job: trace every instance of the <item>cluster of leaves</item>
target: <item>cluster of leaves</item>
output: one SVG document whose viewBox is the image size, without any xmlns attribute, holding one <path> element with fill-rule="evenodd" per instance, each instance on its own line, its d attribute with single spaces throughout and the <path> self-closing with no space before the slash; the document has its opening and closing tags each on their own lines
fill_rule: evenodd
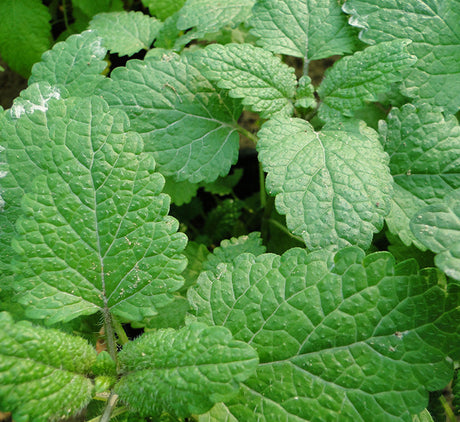
<svg viewBox="0 0 460 422">
<path fill-rule="evenodd" d="M 0 183 L 1 187 L 0 248 L 0 409 L 13 412 L 15 421 L 49 421 L 80 414 L 106 422 L 114 415 L 125 421 L 159 420 L 238 421 L 398 421 L 429 420 L 427 392 L 441 389 L 451 381 L 460 356 L 460 128 L 456 115 L 460 107 L 460 7 L 457 0 L 349 0 L 340 3 L 335 0 L 191 0 L 174 2 L 151 0 L 143 2 L 151 14 L 121 11 L 97 14 L 89 23 L 89 29 L 55 45 L 33 66 L 28 86 L 0 117 Z M 242 171 L 232 169 L 238 158 L 240 134 L 255 142 L 260 166 L 260 192 L 244 200 L 234 193 Z M 342 56 L 325 74 L 320 86 L 313 86 L 307 72 L 314 62 L 335 55 Z M 129 60 L 126 65 L 107 70 L 107 52 L 130 56 L 148 49 L 143 60 Z M 238 124 L 244 111 L 256 112 L 263 123 L 257 134 Z M 129 341 L 123 328 L 130 324 L 145 331 L 139 338 Z M 214 195 L 215 207 L 203 208 L 202 192 Z M 97 336 L 104 336 L 107 352 L 95 353 Z M 253 227 L 261 230 L 218 242 L 224 237 Z M 288 56 L 302 60 L 300 75 L 288 63 Z M 204 220 L 200 228 L 193 222 L 198 216 Z"/>
</svg>

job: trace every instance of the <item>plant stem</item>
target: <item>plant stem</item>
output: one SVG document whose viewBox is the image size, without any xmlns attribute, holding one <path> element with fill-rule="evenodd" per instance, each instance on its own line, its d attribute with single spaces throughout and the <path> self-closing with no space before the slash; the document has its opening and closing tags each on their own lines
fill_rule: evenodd
<svg viewBox="0 0 460 422">
<path fill-rule="evenodd" d="M 245 129 L 239 125 L 237 125 L 236 128 L 239 133 L 244 136 L 251 140 L 256 146 L 258 140 L 257 136 Z"/>
<path fill-rule="evenodd" d="M 284 225 L 277 221 L 273 219 L 268 219 L 268 223 L 269 223 L 275 226 L 282 231 L 288 235 L 292 238 L 298 241 L 303 243 L 303 239 L 300 237 L 295 235 L 288 230 Z"/>
<path fill-rule="evenodd" d="M 447 418 L 449 422 L 455 422 L 457 421 L 456 417 L 453 412 L 452 409 L 446 399 L 444 395 L 440 395 L 439 398 L 440 401 L 443 407 Z"/>
<path fill-rule="evenodd" d="M 109 397 L 107 401 L 107 405 L 106 406 L 103 414 L 99 420 L 99 422 L 107 422 L 111 419 L 112 413 L 116 405 L 116 403 L 118 399 L 118 395 L 112 392 Z"/>
<path fill-rule="evenodd" d="M 65 25 L 65 26 L 67 30 L 69 29 L 69 25 L 67 11 L 67 6 L 66 4 L 67 0 L 63 0 L 62 3 L 62 8 Z"/>
<path fill-rule="evenodd" d="M 129 339 L 121 323 L 118 321 L 112 315 L 111 319 L 120 344 L 124 345 L 129 342 Z"/>
<path fill-rule="evenodd" d="M 260 193 L 260 203 L 262 208 L 265 208 L 266 204 L 266 200 L 265 181 L 265 176 L 264 171 L 262 167 L 262 165 L 259 161 L 259 173 Z"/>
<path fill-rule="evenodd" d="M 115 334 L 112 317 L 108 308 L 105 306 L 102 311 L 104 320 L 104 325 L 108 352 L 114 361 L 117 362 L 117 346 L 115 338 Z"/>
</svg>

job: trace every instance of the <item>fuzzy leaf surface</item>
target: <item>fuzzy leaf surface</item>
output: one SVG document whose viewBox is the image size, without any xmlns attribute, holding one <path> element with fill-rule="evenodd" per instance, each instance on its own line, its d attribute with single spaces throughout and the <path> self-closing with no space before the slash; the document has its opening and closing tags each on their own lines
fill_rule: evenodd
<svg viewBox="0 0 460 422">
<path fill-rule="evenodd" d="M 95 30 L 98 35 L 102 37 L 104 46 L 113 53 L 117 53 L 121 56 L 126 55 L 130 56 L 138 52 L 143 49 L 148 50 L 159 31 L 162 25 L 161 22 L 140 12 L 119 12 L 101 13 L 95 16 L 91 21 L 89 25 L 90 29 Z"/>
<path fill-rule="evenodd" d="M 70 36 L 67 40 L 56 44 L 53 48 L 44 54 L 41 61 L 34 65 L 30 79 L 29 84 L 36 82 L 45 81 L 58 89 L 65 88 L 70 96 L 79 96 L 83 97 L 93 95 L 98 85 L 105 77 L 101 74 L 108 64 L 104 61 L 107 52 L 106 48 L 102 45 L 102 38 L 92 31 L 86 31 L 82 33 Z"/>
<path fill-rule="evenodd" d="M 159 414 L 165 410 L 180 417 L 203 413 L 210 409 L 214 404 L 228 399 L 236 394 L 240 383 L 253 374 L 258 363 L 257 355 L 253 348 L 243 342 L 233 340 L 229 330 L 222 327 L 210 327 L 201 323 L 193 323 L 177 331 L 169 328 L 146 334 L 127 344 L 119 356 L 122 373 L 126 373 L 115 388 L 122 401 L 141 414 L 150 416 Z"/>
<path fill-rule="evenodd" d="M 432 251 L 436 253 L 435 262 L 438 267 L 455 280 L 460 281 L 460 189 L 457 189 L 445 197 L 442 202 L 423 208 L 413 217 L 410 223 L 410 227 L 414 234 L 421 243 Z"/>
<path fill-rule="evenodd" d="M 2 57 L 8 64 L 10 68 L 25 77 L 29 76 L 32 65 L 40 60 L 41 55 L 50 48 L 52 39 L 51 34 L 50 14 L 47 7 L 39 0 L 2 0 L 0 3 L 0 52 Z"/>
<path fill-rule="evenodd" d="M 413 243 L 420 248 L 424 248 L 411 231 L 408 223 L 420 209 L 430 205 L 443 203 L 445 196 L 460 187 L 460 126 L 454 116 L 445 116 L 438 110 L 427 104 L 416 106 L 408 103 L 399 109 L 394 107 L 387 117 L 386 122 L 381 121 L 379 130 L 384 139 L 384 147 L 390 158 L 390 168 L 395 184 L 391 210 L 386 219 L 387 224 L 391 232 L 398 235 L 407 246 Z"/>
<path fill-rule="evenodd" d="M 297 83 L 294 72 L 294 68 L 282 63 L 280 59 L 264 49 L 247 44 L 212 44 L 203 50 L 199 50 L 196 54 L 203 65 L 203 73 L 205 77 L 216 82 L 218 87 L 230 90 L 230 96 L 243 99 L 242 103 L 255 112 L 259 112 L 262 118 L 268 118 L 279 112 L 288 116 L 292 114 L 293 110 L 292 100 L 296 92 Z"/>
<path fill-rule="evenodd" d="M 228 0 L 224 1 L 204 0 L 188 0 L 179 11 L 179 17 L 177 23 L 177 28 L 181 30 L 185 30 L 193 28 L 199 33 L 203 35 L 210 32 L 215 32 L 228 25 L 233 27 L 246 20 L 251 13 L 251 9 L 254 4 L 254 0 Z"/>
<path fill-rule="evenodd" d="M 405 74 L 404 81 L 405 94 L 435 105 L 441 106 L 454 114 L 460 106 L 460 3 L 456 0 L 410 0 L 402 2 L 396 2 L 392 0 L 347 0 L 343 7 L 345 12 L 352 15 L 350 19 L 350 24 L 362 29 L 360 37 L 366 43 L 373 44 L 396 39 L 412 39 L 412 44 L 408 46 L 409 52 L 417 57 L 417 61 L 413 68 Z"/>
<path fill-rule="evenodd" d="M 352 117 L 354 111 L 364 107 L 367 101 L 377 101 L 379 95 L 390 90 L 391 84 L 402 79 L 401 70 L 405 70 L 417 60 L 407 52 L 408 41 L 395 40 L 369 47 L 350 56 L 345 57 L 336 63 L 332 68 L 328 69 L 318 90 L 318 94 L 322 101 L 319 110 L 319 117 L 326 121 L 339 119 L 343 116 Z"/>
<path fill-rule="evenodd" d="M 105 102 L 96 96 L 84 99 L 74 98 L 50 103 L 48 110 L 37 117 L 46 118 L 46 128 L 37 127 L 46 138 L 37 157 L 38 167 L 44 171 L 25 186 L 22 208 L 25 215 L 16 222 L 17 237 L 14 242 L 15 251 L 19 256 L 14 266 L 21 303 L 27 304 L 28 315 L 33 318 L 46 318 L 49 323 L 68 320 L 106 308 L 123 319 L 138 320 L 155 314 L 155 306 L 162 307 L 171 300 L 169 292 L 179 289 L 183 281 L 179 274 L 185 266 L 185 259 L 180 253 L 185 246 L 186 238 L 177 232 L 178 222 L 167 215 L 169 208 L 169 197 L 160 193 L 164 183 L 163 177 L 154 171 L 155 163 L 152 157 L 142 152 L 142 141 L 136 133 L 128 131 L 127 117 L 121 111 L 111 112 Z M 21 157 L 10 156 L 12 171 L 22 165 Z M 28 175 L 27 168 L 20 169 Z"/>
<path fill-rule="evenodd" d="M 337 54 L 342 55 L 353 51 L 357 42 L 354 29 L 348 25 L 346 17 L 341 11 L 340 2 L 333 0 L 257 0 L 253 10 L 253 15 L 249 22 L 253 26 L 252 33 L 260 38 L 259 45 L 277 54 L 284 54 L 302 58 L 307 61 L 325 58 Z"/>
<path fill-rule="evenodd" d="M 452 377 L 452 363 L 447 354 L 456 353 L 454 344 L 458 341 L 458 292 L 449 295 L 440 283 L 435 269 L 420 274 L 414 261 L 407 261 L 397 265 L 387 251 L 366 256 L 357 246 L 340 250 L 335 256 L 330 251 L 322 250 L 308 254 L 305 249 L 291 249 L 281 256 L 266 254 L 255 257 L 250 254 L 241 255 L 233 264 L 220 264 L 219 271 L 202 273 L 196 286 L 190 290 L 188 295 L 198 321 L 230 328 L 235 339 L 247 342 L 257 350 L 260 361 L 256 374 L 245 381 L 237 397 L 225 402 L 229 420 L 251 421 L 355 421 L 366 422 L 371 420 L 412 422 L 412 415 L 419 412 L 428 404 L 428 391 L 443 385 Z M 218 420 L 225 420 L 225 407 L 220 407 Z"/>
<path fill-rule="evenodd" d="M 119 67 L 112 72 L 112 79 L 107 81 L 101 93 L 111 106 L 125 110 L 131 121 L 131 127 L 143 137 L 146 151 L 153 153 L 160 172 L 166 176 L 172 176 L 178 181 L 188 180 L 191 184 L 203 181 L 211 182 L 228 173 L 232 164 L 236 162 L 238 156 L 239 136 L 236 129 L 241 107 L 238 103 L 222 93 L 201 75 L 201 69 L 190 62 L 189 57 L 165 54 L 161 59 L 151 58 L 144 61 L 134 60 L 128 62 L 126 67 Z"/>
<path fill-rule="evenodd" d="M 14 322 L 9 313 L 3 312 L 0 315 L 0 402 L 4 411 L 11 411 L 15 420 L 45 422 L 68 417 L 84 408 L 91 399 L 93 387 L 91 380 L 84 375 L 90 372 L 91 365 L 96 361 L 96 351 L 82 338 L 63 333 L 57 330 L 34 326 L 28 321 Z"/>
<path fill-rule="evenodd" d="M 268 193 L 276 197 L 276 207 L 279 213 L 286 215 L 287 226 L 293 233 L 302 237 L 308 248 L 312 249 L 335 245 L 341 247 L 348 245 L 359 245 L 367 248 L 370 244 L 374 233 L 382 228 L 384 216 L 389 212 L 391 186 L 392 182 L 388 167 L 388 156 L 384 153 L 376 132 L 360 123 L 351 121 L 337 124 L 327 124 L 320 132 L 316 132 L 308 122 L 300 119 L 272 118 L 261 129 L 257 146 L 260 161 L 268 174 L 266 185 Z"/>
</svg>

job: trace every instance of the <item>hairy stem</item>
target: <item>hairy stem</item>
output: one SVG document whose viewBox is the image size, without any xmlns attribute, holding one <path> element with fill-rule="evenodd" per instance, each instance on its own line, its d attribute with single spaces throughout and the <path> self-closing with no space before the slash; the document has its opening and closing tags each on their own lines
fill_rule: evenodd
<svg viewBox="0 0 460 422">
<path fill-rule="evenodd" d="M 238 125 L 236 128 L 238 132 L 242 135 L 246 137 L 256 144 L 257 144 L 258 139 L 256 135 L 249 131 Z"/>
<path fill-rule="evenodd" d="M 456 422 L 457 420 L 451 408 L 444 395 L 440 395 L 439 399 L 443 407 L 448 421 L 451 422 Z"/>
<path fill-rule="evenodd" d="M 298 241 L 303 243 L 303 239 L 300 237 L 295 235 L 288 230 L 284 225 L 277 221 L 273 219 L 269 219 L 268 222 L 282 231 L 292 238 Z"/>
<path fill-rule="evenodd" d="M 115 407 L 118 399 L 118 395 L 112 392 L 109 397 L 107 401 L 107 405 L 106 406 L 104 412 L 99 421 L 100 422 L 109 422 Z"/>
<path fill-rule="evenodd" d="M 104 307 L 102 311 L 104 320 L 104 324 L 107 347 L 108 352 L 112 358 L 116 362 L 117 360 L 117 346 L 115 338 L 115 334 L 112 317 L 108 308 Z"/>
<path fill-rule="evenodd" d="M 122 346 L 129 342 L 129 339 L 121 323 L 118 321 L 113 316 L 111 317 L 114 328 L 118 338 L 119 342 Z"/>
</svg>

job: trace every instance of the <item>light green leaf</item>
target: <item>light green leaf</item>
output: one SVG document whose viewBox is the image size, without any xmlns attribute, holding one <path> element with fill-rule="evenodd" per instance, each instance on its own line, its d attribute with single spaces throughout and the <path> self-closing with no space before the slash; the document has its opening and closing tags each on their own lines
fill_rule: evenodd
<svg viewBox="0 0 460 422">
<path fill-rule="evenodd" d="M 257 0 L 249 23 L 253 26 L 252 33 L 261 38 L 258 42 L 261 46 L 277 54 L 284 54 L 305 59 L 306 62 L 323 58 L 338 54 L 342 55 L 353 51 L 357 42 L 354 29 L 347 24 L 347 20 L 340 8 L 340 3 L 336 0 Z"/>
<path fill-rule="evenodd" d="M 408 46 L 409 52 L 417 57 L 417 61 L 414 67 L 405 73 L 404 80 L 405 94 L 435 105 L 441 106 L 453 113 L 457 111 L 460 106 L 460 68 L 458 64 L 460 60 L 460 3 L 456 0 L 409 0 L 401 2 L 390 0 L 347 0 L 343 7 L 344 12 L 351 14 L 350 24 L 363 29 L 360 36 L 363 41 L 372 44 L 397 39 L 412 39 L 412 44 Z"/>
<path fill-rule="evenodd" d="M 311 83 L 311 78 L 305 75 L 300 78 L 298 82 L 298 86 L 296 90 L 296 97 L 295 106 L 306 109 L 313 108 L 316 104 L 316 100 L 314 96 L 314 92 L 315 90 Z"/>
<path fill-rule="evenodd" d="M 183 46 L 181 45 L 180 48 L 175 49 L 176 43 L 180 44 L 178 40 L 181 35 L 181 31 L 177 29 L 177 21 L 179 17 L 179 13 L 175 13 L 166 19 L 163 25 L 160 29 L 155 42 L 155 48 L 149 51 L 145 57 L 146 58 L 153 54 L 157 54 L 157 49 L 162 48 L 168 50 L 180 51 Z"/>
<path fill-rule="evenodd" d="M 292 114 L 293 110 L 292 100 L 295 94 L 297 84 L 294 69 L 281 62 L 280 58 L 267 51 L 249 44 L 212 44 L 203 50 L 198 50 L 194 56 L 202 63 L 203 73 L 205 77 L 216 82 L 218 87 L 230 90 L 230 96 L 243 99 L 242 103 L 255 112 L 259 112 L 262 118 L 268 118 L 278 112 L 288 116 Z"/>
<path fill-rule="evenodd" d="M 427 409 L 424 409 L 420 414 L 413 416 L 412 422 L 434 422 L 432 417 Z"/>
<path fill-rule="evenodd" d="M 96 361 L 96 352 L 84 339 L 55 330 L 34 326 L 29 322 L 23 321 L 15 323 L 8 313 L 2 312 L 0 316 L 0 401 L 3 411 L 11 411 L 13 418 L 17 421 L 47 422 L 69 417 L 83 409 L 91 399 L 93 387 L 90 379 L 84 376 L 90 372 L 91 365 Z"/>
<path fill-rule="evenodd" d="M 240 23 L 246 21 L 250 15 L 254 0 L 227 0 L 223 2 L 212 0 L 187 0 L 184 6 L 180 9 L 177 24 L 177 28 L 181 30 L 186 30 L 194 27 L 201 36 L 207 33 L 215 32 L 226 26 L 230 26 L 234 27 Z"/>
<path fill-rule="evenodd" d="M 177 331 L 168 329 L 146 334 L 127 344 L 119 355 L 121 370 L 125 374 L 115 389 L 125 403 L 143 415 L 156 416 L 163 410 L 181 417 L 204 413 L 216 403 L 226 400 L 236 394 L 240 383 L 253 374 L 258 363 L 257 353 L 245 343 L 233 340 L 229 330 L 222 327 L 209 327 L 201 323 L 193 323 Z"/>
<path fill-rule="evenodd" d="M 339 119 L 343 116 L 353 117 L 353 112 L 363 107 L 367 101 L 377 101 L 380 95 L 391 90 L 391 84 L 402 79 L 401 71 L 407 69 L 416 61 L 415 57 L 408 54 L 406 48 L 409 43 L 408 41 L 395 40 L 369 47 L 351 56 L 346 57 L 335 63 L 333 67 L 327 70 L 323 81 L 317 91 L 322 101 L 319 110 L 319 117 L 326 121 Z"/>
<path fill-rule="evenodd" d="M 410 223 L 410 228 L 418 240 L 425 246 L 437 254 L 435 258 L 435 264 L 449 276 L 460 282 L 460 189 L 457 189 L 445 197 L 442 202 L 423 208 L 413 217 Z"/>
<path fill-rule="evenodd" d="M 145 150 L 153 153 L 160 172 L 166 176 L 174 177 L 178 181 L 188 180 L 191 184 L 203 181 L 211 182 L 228 173 L 232 164 L 236 162 L 238 156 L 239 138 L 237 131 L 237 121 L 242 110 L 238 103 L 220 92 L 206 79 L 201 75 L 201 69 L 197 67 L 185 56 L 165 55 L 161 59 L 153 58 L 144 61 L 134 60 L 128 62 L 126 67 L 119 67 L 112 72 L 112 78 L 104 85 L 101 93 L 111 106 L 124 110 L 130 118 L 132 129 L 141 134 L 145 144 Z"/>
<path fill-rule="evenodd" d="M 163 21 L 178 11 L 184 4 L 186 0 L 177 0 L 173 1 L 167 0 L 142 0 L 144 7 L 148 7 L 150 12 L 152 16 L 154 16 Z"/>
<path fill-rule="evenodd" d="M 213 251 L 213 253 L 208 255 L 206 260 L 203 265 L 203 270 L 214 270 L 222 263 L 233 263 L 238 256 L 244 253 L 250 253 L 256 256 L 263 254 L 266 250 L 266 247 L 262 245 L 262 239 L 259 232 L 253 232 L 248 235 L 244 235 L 237 238 L 233 237 L 230 239 L 226 239 L 221 242 L 219 247 L 216 247 Z"/>
<path fill-rule="evenodd" d="M 238 420 L 232 415 L 227 407 L 224 403 L 217 403 L 211 410 L 204 414 L 199 416 L 198 421 L 201 422 L 238 422 Z"/>
<path fill-rule="evenodd" d="M 419 273 L 414 260 L 395 265 L 393 257 L 387 251 L 366 256 L 357 246 L 340 250 L 335 256 L 324 249 L 309 254 L 303 249 L 291 249 L 281 256 L 266 254 L 255 257 L 249 254 L 242 255 L 231 264 L 220 264 L 218 272 L 201 273 L 197 286 L 190 290 L 188 296 L 199 321 L 229 328 L 235 339 L 247 342 L 257 350 L 260 361 L 256 374 L 244 381 L 237 398 L 225 401 L 229 420 L 246 421 L 360 421 L 411 422 L 413 414 L 420 412 L 428 404 L 428 391 L 441 388 L 452 378 L 453 364 L 448 355 L 458 347 L 459 327 L 458 293 L 449 295 L 439 282 L 436 270 Z M 225 408 L 220 407 L 219 420 L 225 420 Z"/>
<path fill-rule="evenodd" d="M 102 40 L 95 32 L 87 31 L 80 34 L 70 36 L 65 42 L 56 43 L 52 50 L 46 52 L 43 56 L 42 61 L 34 65 L 29 84 L 36 82 L 45 81 L 60 90 L 64 87 L 71 96 L 79 96 L 84 97 L 94 94 L 95 89 L 105 77 L 101 74 L 108 64 L 104 61 L 107 51 L 102 45 Z"/>
<path fill-rule="evenodd" d="M 20 293 L 20 302 L 26 304 L 28 315 L 33 318 L 46 318 L 49 323 L 68 320 L 106 308 L 122 319 L 139 320 L 156 314 L 156 307 L 162 307 L 173 299 L 169 293 L 181 287 L 183 280 L 179 275 L 185 266 L 185 258 L 179 254 L 185 246 L 186 236 L 177 232 L 178 222 L 167 215 L 169 208 L 169 197 L 160 193 L 164 183 L 163 176 L 154 172 L 155 162 L 151 156 L 142 152 L 143 146 L 139 135 L 129 131 L 127 117 L 121 111 L 111 112 L 104 100 L 96 97 L 82 99 L 74 98 L 50 103 L 46 113 L 26 115 L 17 122 L 18 140 L 28 146 L 21 157 L 9 156 L 10 170 L 17 178 L 32 174 L 36 166 L 40 169 L 29 184 L 24 183 L 23 216 L 16 223 L 17 237 L 14 242 L 15 251 L 19 256 L 13 267 L 17 278 L 15 287 Z M 22 168 L 23 156 L 29 151 L 38 150 L 37 144 L 29 146 L 29 133 L 20 128 L 33 129 L 31 118 L 46 119 L 46 129 L 35 125 L 45 139 L 37 142 L 41 147 L 34 166 Z"/>
<path fill-rule="evenodd" d="M 138 52 L 143 49 L 148 50 L 152 44 L 162 25 L 157 19 L 148 16 L 140 12 L 121 12 L 101 13 L 95 16 L 89 24 L 90 29 L 94 30 L 103 40 L 104 46 L 113 53 L 117 53 L 121 56 L 126 55 L 130 56 Z"/>
<path fill-rule="evenodd" d="M 0 53 L 2 57 L 8 64 L 10 68 L 25 77 L 29 76 L 32 65 L 36 62 L 40 60 L 41 55 L 50 48 L 52 40 L 51 33 L 51 26 L 49 22 L 51 18 L 47 7 L 39 0 L 2 0 L 0 3 Z"/>
<path fill-rule="evenodd" d="M 309 123 L 301 119 L 273 118 L 260 129 L 257 147 L 260 160 L 267 175 L 266 187 L 269 194 L 276 196 L 276 208 L 281 214 L 286 215 L 287 226 L 293 233 L 302 237 L 309 249 L 322 248 L 332 244 L 339 248 L 348 245 L 359 245 L 365 248 L 369 247 L 374 232 L 379 231 L 383 225 L 383 218 L 389 210 L 391 187 L 392 182 L 388 167 L 388 157 L 384 152 L 376 132 L 362 124 L 354 121 L 326 125 L 320 132 L 315 132 Z"/>
<path fill-rule="evenodd" d="M 406 245 L 413 243 L 418 247 L 424 249 L 424 247 L 411 232 L 409 222 L 420 209 L 429 205 L 442 203 L 444 198 L 447 194 L 460 187 L 460 174 L 458 170 L 460 165 L 460 127 L 457 120 L 452 116 L 445 117 L 440 111 L 426 104 L 416 106 L 411 104 L 407 104 L 399 109 L 393 108 L 389 114 L 386 122 L 381 121 L 379 129 L 384 139 L 384 147 L 390 156 L 390 169 L 395 182 L 391 211 L 386 218 L 387 225 L 392 233 L 397 234 Z"/>
</svg>

